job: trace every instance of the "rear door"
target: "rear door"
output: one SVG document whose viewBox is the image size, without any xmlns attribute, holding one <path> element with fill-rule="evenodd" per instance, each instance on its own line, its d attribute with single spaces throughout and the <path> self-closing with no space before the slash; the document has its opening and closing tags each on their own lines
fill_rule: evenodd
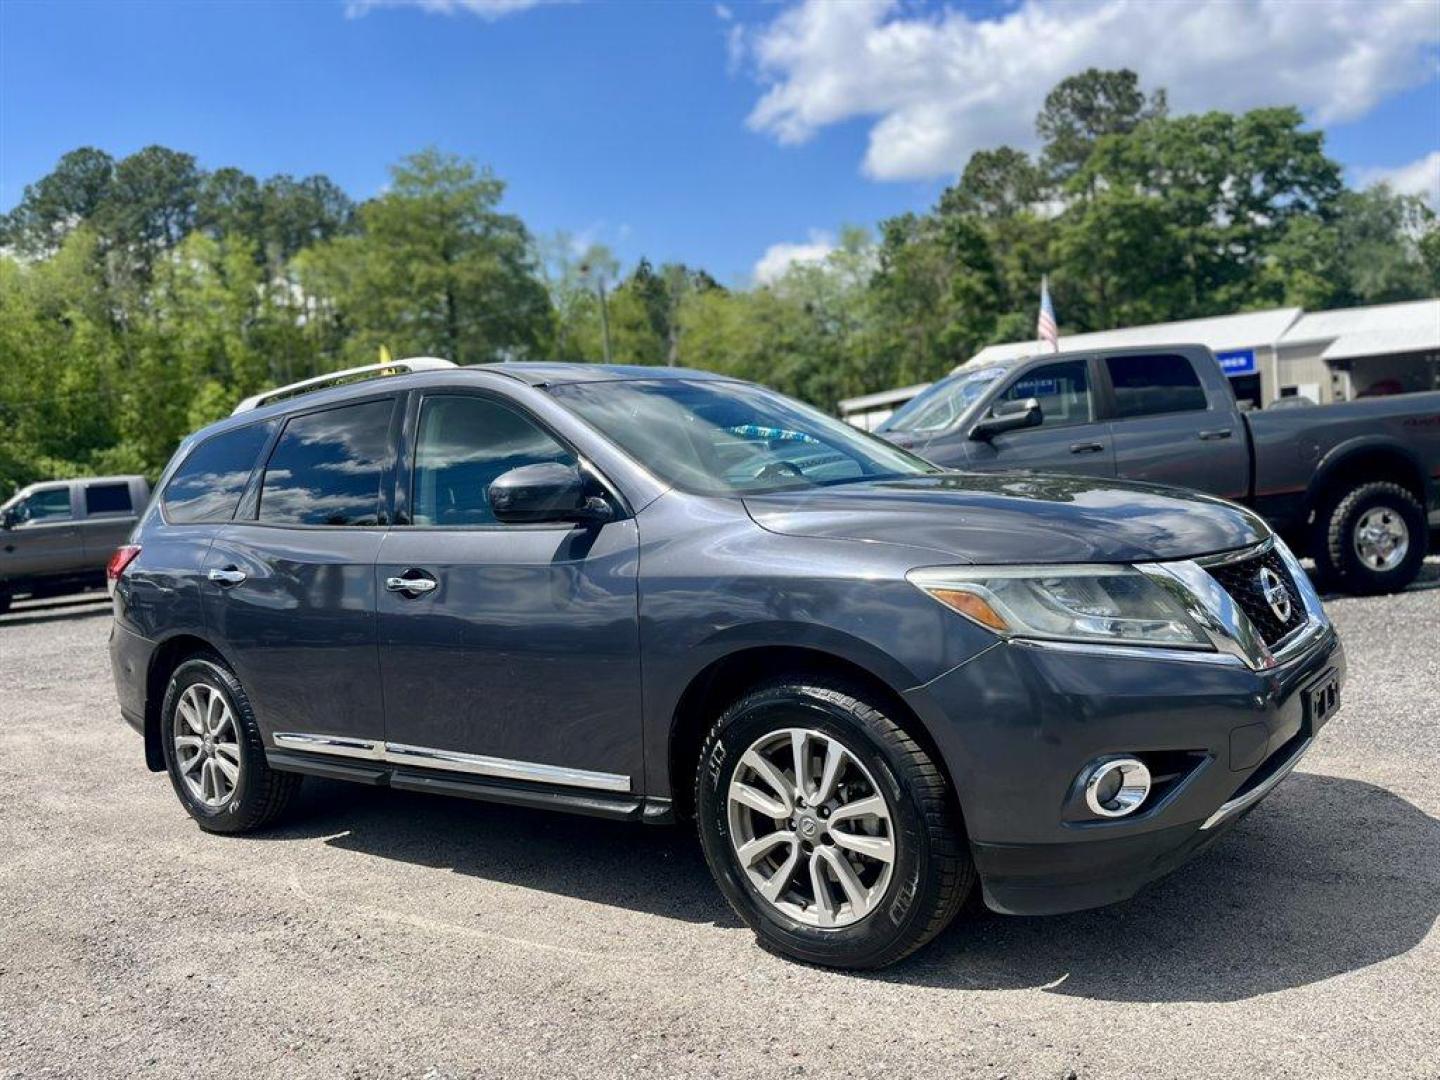
<svg viewBox="0 0 1440 1080">
<path fill-rule="evenodd" d="M 126 541 L 134 527 L 140 507 L 135 506 L 133 486 L 129 479 L 98 481 L 84 481 L 77 484 L 83 516 L 78 521 L 86 564 L 93 569 L 103 569 L 116 548 Z"/>
<path fill-rule="evenodd" d="M 0 532 L 0 579 L 56 577 L 80 572 L 85 566 L 84 550 L 75 518 L 73 484 L 67 481 L 38 485 L 15 507 L 20 518 L 13 527 Z"/>
<path fill-rule="evenodd" d="M 1119 477 L 1172 485 L 1242 500 L 1249 493 L 1249 452 L 1241 420 L 1226 387 L 1208 394 L 1191 358 L 1179 352 L 1158 351 L 1152 354 L 1126 353 L 1103 357 L 1101 373 L 1109 399 L 1116 472 Z"/>
<path fill-rule="evenodd" d="M 1109 426 L 1099 421 L 1098 405 L 1090 364 L 1084 359 L 1070 359 L 1041 364 L 1022 371 L 991 403 L 1035 398 L 1040 404 L 1043 418 L 1041 425 L 999 434 L 987 440 L 967 439 L 968 460 L 963 467 L 973 468 L 1077 473 L 1111 478 L 1116 470 Z"/>
<path fill-rule="evenodd" d="M 610 791 L 629 791 L 643 771 L 637 594 L 638 544 L 635 520 L 621 516 L 600 524 L 500 524 L 491 510 L 487 490 L 493 479 L 512 468 L 539 462 L 578 463 L 577 453 L 517 404 L 494 394 L 448 390 L 416 394 L 413 418 L 413 477 L 407 486 L 410 524 L 395 527 L 384 538 L 376 574 L 379 584 L 379 634 L 386 706 L 386 736 L 393 760 L 508 779 Z"/>
<path fill-rule="evenodd" d="M 278 747 L 320 750 L 315 739 L 355 740 L 378 747 L 385 734 L 376 640 L 374 565 L 390 516 L 397 396 L 389 393 L 288 416 L 235 519 L 219 531 L 205 562 L 206 622 L 237 670 L 263 731 Z"/>
</svg>

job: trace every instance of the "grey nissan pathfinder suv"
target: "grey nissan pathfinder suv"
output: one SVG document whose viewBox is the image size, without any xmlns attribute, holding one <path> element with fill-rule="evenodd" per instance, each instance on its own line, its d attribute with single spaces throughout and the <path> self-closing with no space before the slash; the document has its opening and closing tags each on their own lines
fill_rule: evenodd
<svg viewBox="0 0 1440 1080">
<path fill-rule="evenodd" d="M 167 771 L 182 805 L 206 831 L 242 833 L 276 820 L 305 774 L 641 821 L 693 820 L 719 888 L 768 948 L 814 963 L 868 969 L 898 960 L 940 932 L 977 882 L 991 909 L 1034 915 L 1121 901 L 1213 841 L 1288 775 L 1338 706 L 1345 665 L 1341 646 L 1308 580 L 1285 544 L 1252 512 L 1212 497 L 1103 478 L 950 473 L 769 390 L 702 372 L 560 364 L 453 365 L 422 359 L 303 383 L 242 403 L 235 415 L 186 439 L 161 479 L 160 494 L 115 562 L 112 658 L 123 717 L 142 734 L 149 768 Z"/>
</svg>

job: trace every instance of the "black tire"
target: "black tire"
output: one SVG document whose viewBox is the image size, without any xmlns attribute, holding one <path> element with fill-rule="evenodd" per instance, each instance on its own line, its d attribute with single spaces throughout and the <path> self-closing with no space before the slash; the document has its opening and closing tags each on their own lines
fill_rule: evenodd
<svg viewBox="0 0 1440 1080">
<path fill-rule="evenodd" d="M 949 924 L 973 887 L 975 872 L 954 801 L 943 774 L 923 748 L 858 689 L 824 679 L 777 680 L 747 693 L 722 713 L 703 742 L 696 782 L 696 811 L 702 847 L 716 882 L 738 915 L 753 929 L 761 946 L 786 957 L 824 966 L 848 969 L 877 969 L 899 961 L 935 937 Z M 796 727 L 811 729 L 839 742 L 860 762 L 885 800 L 895 844 L 893 867 L 888 885 L 868 914 L 846 927 L 821 928 L 796 920 L 761 895 L 741 866 L 730 836 L 727 793 L 741 756 L 768 733 Z"/>
<path fill-rule="evenodd" d="M 1317 566 L 1323 580 L 1328 578 L 1339 590 L 1358 595 L 1370 595 L 1400 591 L 1412 582 L 1421 570 L 1428 545 L 1428 525 L 1424 508 L 1410 491 L 1394 482 L 1376 481 L 1358 484 L 1329 504 L 1328 511 L 1318 516 L 1316 524 L 1320 542 L 1315 545 Z M 1391 569 L 1379 569 L 1366 563 L 1356 549 L 1356 529 L 1367 514 L 1378 510 L 1393 513 L 1404 523 L 1408 536 L 1408 547 L 1404 558 Z"/>
<path fill-rule="evenodd" d="M 274 822 L 288 809 L 301 784 L 301 775 L 271 770 L 266 760 L 263 744 L 247 695 L 233 672 L 216 655 L 202 654 L 186 659 L 172 673 L 161 710 L 161 740 L 167 772 L 178 797 L 190 816 L 207 832 L 233 834 L 254 831 Z M 174 735 L 177 709 L 186 690 L 199 682 L 224 696 L 238 729 L 235 738 L 239 756 L 239 774 L 229 798 L 220 806 L 211 806 L 195 796 L 181 775 Z"/>
<path fill-rule="evenodd" d="M 12 594 L 4 589 L 0 589 L 0 616 L 8 612 L 12 603 Z"/>
</svg>

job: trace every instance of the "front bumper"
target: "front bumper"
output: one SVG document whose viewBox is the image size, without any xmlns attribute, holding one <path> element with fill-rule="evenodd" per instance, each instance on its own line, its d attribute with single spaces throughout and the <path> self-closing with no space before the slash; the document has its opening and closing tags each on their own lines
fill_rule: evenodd
<svg viewBox="0 0 1440 1080">
<path fill-rule="evenodd" d="M 1122 651 L 1105 654 L 1038 648 L 1018 643 L 1000 644 L 906 696 L 934 734 L 958 792 L 987 906 L 1014 914 L 1047 914 L 1084 909 L 1122 900 L 1199 853 L 1258 803 L 1294 768 L 1329 715 L 1312 722 L 1306 700 L 1316 683 L 1343 683 L 1346 662 L 1338 638 L 1327 623 L 1301 652 L 1265 670 Z M 1084 808 L 1077 781 L 1087 765 L 1100 757 L 1125 754 L 1173 763 L 1170 780 L 1158 785 L 1140 811 L 1121 819 L 1098 819 Z"/>
</svg>

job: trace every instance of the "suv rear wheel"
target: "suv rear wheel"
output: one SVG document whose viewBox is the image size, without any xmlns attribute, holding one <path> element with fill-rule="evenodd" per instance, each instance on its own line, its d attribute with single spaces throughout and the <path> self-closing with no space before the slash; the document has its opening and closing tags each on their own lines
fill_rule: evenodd
<svg viewBox="0 0 1440 1080">
<path fill-rule="evenodd" d="M 1371 594 L 1401 591 L 1419 574 L 1425 557 L 1428 537 L 1426 516 L 1422 505 L 1409 490 L 1395 483 L 1378 481 L 1359 484 L 1342 494 L 1317 521 L 1320 542 L 1315 545 L 1317 563 L 1323 575 L 1344 591 L 1357 594 Z"/>
<path fill-rule="evenodd" d="M 696 800 L 700 836 L 708 864 L 726 898 L 766 948 L 789 957 L 822 965 L 855 969 L 878 968 L 896 962 L 930 940 L 950 922 L 973 885 L 974 872 L 944 777 L 925 751 L 881 709 L 844 685 L 807 680 L 775 682 L 745 695 L 721 714 L 702 746 Z"/>
<path fill-rule="evenodd" d="M 239 833 L 261 828 L 278 818 L 290 804 L 301 783 L 300 775 L 273 771 L 266 762 L 263 744 L 246 694 L 232 671 L 214 656 L 196 656 L 181 663 L 171 677 L 162 707 L 162 741 L 167 771 L 181 803 L 203 830 L 219 833 Z"/>
</svg>

